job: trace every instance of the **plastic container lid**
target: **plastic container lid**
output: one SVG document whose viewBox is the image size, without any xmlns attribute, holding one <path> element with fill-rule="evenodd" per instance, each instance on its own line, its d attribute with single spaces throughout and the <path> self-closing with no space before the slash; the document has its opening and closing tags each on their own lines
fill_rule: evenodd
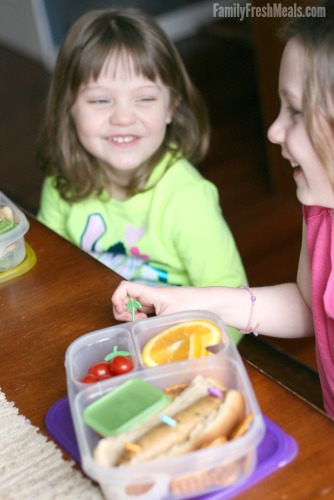
<svg viewBox="0 0 334 500">
<path fill-rule="evenodd" d="M 84 409 L 83 416 L 83 421 L 101 435 L 105 437 L 127 431 L 139 423 L 152 414 L 158 411 L 171 402 L 171 398 L 152 385 L 140 379 L 135 378 L 129 380 Z"/>
<path fill-rule="evenodd" d="M 3 283 L 24 274 L 30 270 L 35 265 L 37 260 L 35 252 L 27 242 L 25 242 L 26 256 L 23 262 L 18 265 L 0 273 L 0 283 Z"/>
</svg>

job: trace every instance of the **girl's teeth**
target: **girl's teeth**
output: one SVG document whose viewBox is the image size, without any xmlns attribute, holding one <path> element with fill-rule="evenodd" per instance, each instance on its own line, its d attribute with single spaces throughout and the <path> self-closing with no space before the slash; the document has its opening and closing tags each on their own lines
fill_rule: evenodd
<svg viewBox="0 0 334 500">
<path fill-rule="evenodd" d="M 291 166 L 294 168 L 299 166 L 299 164 L 295 162 L 291 162 Z"/>
<path fill-rule="evenodd" d="M 127 137 L 113 137 L 112 140 L 113 142 L 122 143 L 128 143 L 134 140 L 134 138 L 133 136 L 129 136 Z"/>
</svg>

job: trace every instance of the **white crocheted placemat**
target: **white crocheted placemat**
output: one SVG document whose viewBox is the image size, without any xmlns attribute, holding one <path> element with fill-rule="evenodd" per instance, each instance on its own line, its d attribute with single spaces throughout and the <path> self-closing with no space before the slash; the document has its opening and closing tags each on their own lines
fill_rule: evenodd
<svg viewBox="0 0 334 500">
<path fill-rule="evenodd" d="M 0 388 L 0 500 L 102 500 L 103 496 L 100 489 L 73 467 L 75 462 L 63 460 L 61 451 L 52 441 L 48 441 L 46 437 L 40 433 L 38 428 L 32 425 L 27 418 L 19 414 L 18 410 L 12 402 L 8 402 Z"/>
</svg>

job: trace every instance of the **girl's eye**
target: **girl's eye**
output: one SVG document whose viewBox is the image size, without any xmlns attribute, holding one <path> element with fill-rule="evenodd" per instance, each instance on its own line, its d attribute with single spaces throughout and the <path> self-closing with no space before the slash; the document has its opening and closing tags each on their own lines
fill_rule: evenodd
<svg viewBox="0 0 334 500">
<path fill-rule="evenodd" d="M 104 98 L 99 98 L 97 99 L 93 99 L 89 100 L 90 103 L 95 104 L 104 104 L 108 103 L 108 100 Z"/>
<path fill-rule="evenodd" d="M 302 114 L 302 112 L 291 106 L 288 107 L 290 115 L 293 118 L 297 117 L 297 116 Z"/>
<path fill-rule="evenodd" d="M 143 102 L 151 102 L 156 101 L 156 98 L 152 96 L 143 96 L 138 99 L 138 101 Z"/>
</svg>

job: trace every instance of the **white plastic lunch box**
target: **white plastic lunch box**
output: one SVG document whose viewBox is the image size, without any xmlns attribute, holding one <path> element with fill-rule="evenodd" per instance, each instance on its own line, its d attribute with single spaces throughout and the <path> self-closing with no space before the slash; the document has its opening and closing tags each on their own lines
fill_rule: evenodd
<svg viewBox="0 0 334 500">
<path fill-rule="evenodd" d="M 17 206 L 0 191 L 0 208 L 7 206 L 12 209 L 14 216 L 14 222 L 17 224 L 16 227 L 5 233 L 0 235 L 0 272 L 3 272 L 15 267 L 25 259 L 26 251 L 24 237 L 29 228 L 29 222 L 21 210 L 19 210 Z"/>
<path fill-rule="evenodd" d="M 99 484 L 106 498 L 110 500 L 171 500 L 191 498 L 231 487 L 246 480 L 256 467 L 256 449 L 265 434 L 265 423 L 243 363 L 237 349 L 219 316 L 205 311 L 188 311 L 171 315 L 151 318 L 132 323 L 123 324 L 89 333 L 75 340 L 67 349 L 65 360 L 69 401 L 81 458 L 81 465 L 85 473 Z M 83 413 L 86 407 L 106 395 L 125 382 L 135 377 L 147 382 L 161 390 L 176 384 L 187 384 L 198 374 L 216 378 L 228 388 L 242 391 L 246 401 L 246 414 L 252 413 L 254 419 L 249 429 L 243 436 L 219 446 L 195 451 L 179 457 L 152 461 L 133 466 L 111 467 L 107 468 L 99 465 L 93 460 L 93 452 L 100 438 L 96 432 L 83 422 Z M 195 319 L 205 319 L 216 323 L 222 332 L 222 339 L 219 352 L 204 358 L 195 359 L 148 368 L 142 362 L 141 351 L 148 340 L 161 331 L 178 323 Z M 131 372 L 92 384 L 84 384 L 79 382 L 91 365 L 101 360 L 112 351 L 115 345 L 121 350 L 130 351 L 134 362 L 134 368 Z"/>
</svg>

